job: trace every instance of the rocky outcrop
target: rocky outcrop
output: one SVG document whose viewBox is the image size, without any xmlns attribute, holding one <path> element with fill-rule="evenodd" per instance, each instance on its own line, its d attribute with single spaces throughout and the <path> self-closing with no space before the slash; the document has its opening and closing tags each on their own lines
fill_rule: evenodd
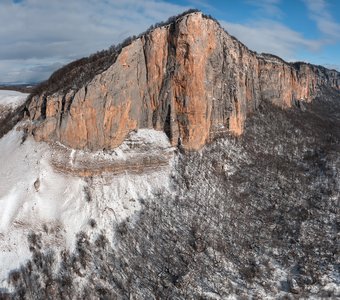
<svg viewBox="0 0 340 300">
<path fill-rule="evenodd" d="M 37 141 L 58 141 L 65 145 L 73 148 L 94 150 L 115 148 L 120 145 L 131 131 L 140 128 L 151 128 L 165 131 L 173 145 L 181 144 L 187 150 L 198 150 L 209 141 L 222 133 L 231 132 L 238 135 L 242 133 L 247 115 L 255 110 L 261 100 L 267 100 L 282 107 L 289 107 L 297 100 L 311 101 L 316 94 L 320 85 L 328 85 L 340 89 L 340 73 L 304 63 L 289 64 L 278 58 L 270 55 L 258 55 L 229 35 L 213 20 L 197 12 L 184 16 L 166 26 L 157 28 L 123 48 L 116 61 L 104 72 L 94 77 L 92 81 L 79 90 L 65 93 L 57 93 L 47 96 L 43 93 L 32 98 L 28 108 L 29 114 L 32 121 L 32 131 Z"/>
<path fill-rule="evenodd" d="M 68 148 L 56 143 L 51 148 L 52 150 L 50 162 L 54 169 L 61 173 L 68 174 L 79 177 L 85 177 L 89 178 L 100 175 L 108 174 L 112 175 L 127 174 L 143 174 L 157 171 L 159 172 L 169 169 L 170 162 L 174 155 L 175 148 L 171 146 L 167 137 L 163 132 L 147 129 L 143 129 L 136 132 L 131 132 L 120 146 L 111 151 L 90 151 L 76 150 Z"/>
</svg>

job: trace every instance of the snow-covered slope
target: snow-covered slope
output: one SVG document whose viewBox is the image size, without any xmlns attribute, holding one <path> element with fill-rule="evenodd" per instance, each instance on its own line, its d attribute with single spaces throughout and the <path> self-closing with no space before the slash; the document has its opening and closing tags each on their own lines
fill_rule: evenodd
<svg viewBox="0 0 340 300">
<path fill-rule="evenodd" d="M 124 172 L 118 175 L 111 175 L 107 173 L 97 174 L 93 176 L 83 177 L 57 172 L 51 164 L 51 158 L 57 156 L 58 149 L 45 143 L 37 143 L 29 136 L 25 141 L 23 132 L 14 129 L 0 139 L 0 259 L 0 287 L 7 286 L 6 279 L 9 271 L 17 268 L 31 256 L 29 250 L 27 238 L 30 232 L 41 234 L 44 246 L 51 247 L 55 249 L 73 249 L 76 234 L 82 231 L 86 232 L 89 236 L 95 238 L 97 233 L 102 232 L 113 242 L 114 238 L 114 225 L 131 216 L 140 209 L 140 199 L 149 198 L 158 190 L 170 189 L 169 179 L 170 165 L 138 174 L 131 174 Z M 165 134 L 150 130 L 135 133 L 133 139 L 140 145 L 150 144 L 154 148 L 170 148 L 169 142 Z M 115 159 L 116 153 L 100 155 L 111 161 Z M 136 150 L 130 150 L 128 159 L 133 158 L 133 152 L 138 150 L 138 146 Z M 75 154 L 73 150 L 67 160 L 71 162 Z"/>
<path fill-rule="evenodd" d="M 28 94 L 15 91 L 5 90 L 0 90 L 0 106 L 5 106 L 9 107 L 14 108 L 24 103 L 28 95 Z"/>
</svg>

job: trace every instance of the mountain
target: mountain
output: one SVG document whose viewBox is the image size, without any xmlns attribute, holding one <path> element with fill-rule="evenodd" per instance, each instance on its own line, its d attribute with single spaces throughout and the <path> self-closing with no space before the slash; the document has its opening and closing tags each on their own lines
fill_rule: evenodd
<svg viewBox="0 0 340 300">
<path fill-rule="evenodd" d="M 55 72 L 49 80 L 39 85 L 28 97 L 25 105 L 0 96 L 0 102 L 9 111 L 9 103 L 16 103 L 11 109 L 10 121 L 0 140 L 0 299 L 222 299 L 333 298 L 340 297 L 339 245 L 340 153 L 340 73 L 306 63 L 288 63 L 273 55 L 254 53 L 223 30 L 216 20 L 197 11 L 189 11 L 116 46 L 70 64 Z"/>
<path fill-rule="evenodd" d="M 195 12 L 178 18 L 168 25 L 156 28 L 134 40 L 128 45 L 121 49 L 119 54 L 114 57 L 110 66 L 80 88 L 75 90 L 71 88 L 62 92 L 58 91 L 50 95 L 44 91 L 33 97 L 28 108 L 31 121 L 35 122 L 33 133 L 37 141 L 59 141 L 65 145 L 77 149 L 112 149 L 122 143 L 130 131 L 142 128 L 152 128 L 165 131 L 173 146 L 180 144 L 187 150 L 199 150 L 208 142 L 226 132 L 232 132 L 238 135 L 242 133 L 246 117 L 257 109 L 260 100 L 270 101 L 278 106 L 289 108 L 297 101 L 310 101 L 315 97 L 320 86 L 326 85 L 340 90 L 340 76 L 338 72 L 304 63 L 289 64 L 272 55 L 259 55 L 251 51 L 224 31 L 218 23 L 199 12 Z"/>
</svg>

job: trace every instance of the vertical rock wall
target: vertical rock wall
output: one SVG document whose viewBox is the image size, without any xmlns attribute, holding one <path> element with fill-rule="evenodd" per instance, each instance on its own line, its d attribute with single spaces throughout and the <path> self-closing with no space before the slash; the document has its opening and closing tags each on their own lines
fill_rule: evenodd
<svg viewBox="0 0 340 300">
<path fill-rule="evenodd" d="M 230 36 L 213 20 L 203 17 L 201 13 L 191 13 L 168 25 L 157 28 L 123 48 L 117 60 L 104 72 L 94 77 L 92 81 L 78 91 L 70 91 L 65 94 L 56 93 L 50 96 L 41 95 L 33 98 L 29 107 L 30 116 L 33 126 L 33 134 L 38 141 L 58 141 L 72 148 L 93 150 L 114 148 L 121 144 L 130 131 L 140 128 L 153 128 L 166 131 L 173 145 L 180 143 L 188 150 L 199 150 L 206 142 L 224 132 L 232 132 L 237 135 L 242 133 L 247 115 L 255 110 L 260 100 L 268 100 L 281 107 L 290 107 L 295 99 L 309 101 L 313 99 L 320 85 L 327 85 L 340 89 L 340 76 L 337 72 L 302 63 L 289 64 L 276 57 L 269 55 L 258 55 Z"/>
</svg>

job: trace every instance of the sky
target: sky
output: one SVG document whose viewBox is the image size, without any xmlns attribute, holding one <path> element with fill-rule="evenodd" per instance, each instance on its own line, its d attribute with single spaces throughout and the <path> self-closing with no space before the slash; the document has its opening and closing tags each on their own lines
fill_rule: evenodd
<svg viewBox="0 0 340 300">
<path fill-rule="evenodd" d="M 305 61 L 340 70 L 340 0 L 226 0 L 222 1 L 194 0 L 0 0 L 0 83 L 28 83 L 37 82 L 47 79 L 54 70 L 71 61 L 117 44 L 130 35 L 136 35 L 155 23 L 165 20 L 190 8 L 197 8 L 217 19 L 227 31 L 253 50 L 277 55 L 288 61 Z"/>
</svg>

